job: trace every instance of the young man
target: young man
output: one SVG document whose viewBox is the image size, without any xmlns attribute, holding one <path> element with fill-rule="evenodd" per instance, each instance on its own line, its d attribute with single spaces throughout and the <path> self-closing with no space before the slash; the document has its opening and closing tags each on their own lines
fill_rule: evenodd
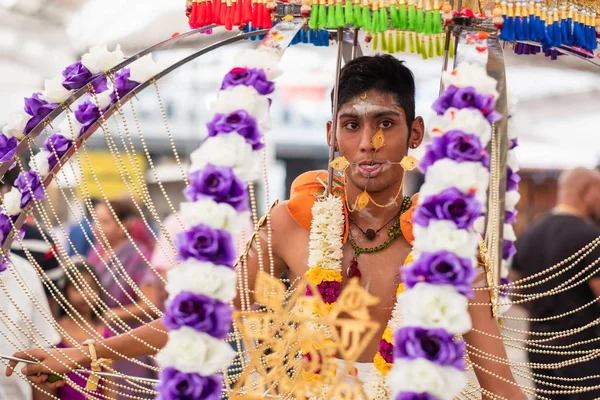
<svg viewBox="0 0 600 400">
<path fill-rule="evenodd" d="M 387 239 L 388 228 L 399 221 L 403 233 L 378 252 L 360 255 L 360 283 L 372 294 L 380 298 L 380 304 L 370 309 L 371 317 L 381 325 L 380 331 L 359 358 L 359 362 L 372 362 L 383 331 L 390 317 L 396 297 L 396 289 L 399 282 L 399 267 L 411 250 L 410 212 L 400 215 L 403 199 L 400 193 L 405 171 L 398 164 L 411 148 L 416 148 L 422 141 L 424 134 L 423 118 L 415 116 L 415 87 L 412 72 L 393 56 L 359 57 L 345 65 L 340 76 L 339 108 L 336 132 L 331 132 L 331 121 L 327 125 L 327 139 L 349 162 L 341 192 L 350 206 L 346 229 L 358 247 L 369 248 L 382 245 Z M 297 178 L 293 184 L 291 199 L 276 206 L 271 210 L 272 244 L 275 271 L 278 276 L 287 271 L 292 282 L 307 272 L 311 209 L 316 193 L 323 191 L 322 181 L 327 179 L 326 171 L 312 171 Z M 483 388 L 510 400 L 524 398 L 517 386 L 505 383 L 514 381 L 510 370 L 505 364 L 487 360 L 493 357 L 506 358 L 503 343 L 480 333 L 469 333 L 466 337 L 467 342 L 491 356 L 484 358 L 474 357 L 473 361 L 497 376 L 478 371 L 478 378 Z M 484 307 L 472 307 L 471 312 L 474 327 L 491 335 L 500 336 L 499 330 L 490 310 Z M 128 337 L 108 339 L 105 344 L 128 355 L 135 356 L 148 352 L 147 348 Z M 155 331 L 147 327 L 135 333 L 157 347 L 164 345 L 167 336 L 156 335 Z M 257 251 L 251 249 L 248 259 L 248 280 L 251 290 L 258 271 Z M 354 255 L 351 245 L 347 241 L 343 249 L 344 254 L 342 266 L 345 283 L 348 278 L 346 274 Z M 373 201 L 360 212 L 352 206 L 358 195 L 366 189 Z M 382 129 L 386 144 L 376 152 L 371 142 L 374 133 Z M 269 265 L 265 234 L 255 241 L 254 246 L 263 246 L 264 265 Z M 59 364 L 36 352 L 48 366 L 64 371 Z M 489 294 L 479 291 L 473 302 L 489 302 Z M 85 363 L 87 356 L 72 350 L 69 354 Z M 38 366 L 27 367 L 28 374 L 46 371 Z M 105 348 L 100 351 L 102 357 L 113 358 L 112 354 Z"/>
</svg>

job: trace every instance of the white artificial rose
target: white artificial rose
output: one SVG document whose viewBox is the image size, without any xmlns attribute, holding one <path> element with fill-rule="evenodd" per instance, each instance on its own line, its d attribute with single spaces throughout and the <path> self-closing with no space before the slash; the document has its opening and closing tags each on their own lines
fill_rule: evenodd
<svg viewBox="0 0 600 400">
<path fill-rule="evenodd" d="M 519 165 L 515 150 L 511 150 L 507 152 L 507 166 L 511 168 L 511 170 L 515 173 L 519 171 Z"/>
<path fill-rule="evenodd" d="M 467 298 L 456 291 L 452 285 L 442 285 L 419 282 L 412 289 L 401 292 L 398 296 L 398 301 L 402 311 L 402 326 L 419 326 L 427 329 L 438 328 L 442 328 L 453 334 L 463 334 L 467 332 L 471 329 L 471 320 L 467 310 L 468 302 Z"/>
<path fill-rule="evenodd" d="M 236 56 L 234 63 L 237 67 L 253 68 L 258 69 L 262 69 L 266 72 L 267 79 L 272 80 L 281 75 L 281 70 L 277 69 L 280 57 L 275 53 L 263 50 L 247 49 Z"/>
<path fill-rule="evenodd" d="M 22 210 L 20 205 L 22 194 L 15 186 L 10 191 L 3 196 L 3 202 L 2 206 L 7 214 L 7 215 L 12 216 L 17 215 Z"/>
<path fill-rule="evenodd" d="M 444 72 L 442 75 L 443 82 L 446 87 L 453 85 L 459 88 L 470 87 L 474 87 L 479 94 L 493 95 L 495 99 L 498 98 L 497 81 L 488 75 L 486 69 L 480 65 L 468 63 L 461 63 L 456 69 L 450 72 Z"/>
<path fill-rule="evenodd" d="M 503 239 L 506 240 L 512 241 L 516 241 L 516 235 L 513 227 L 512 224 L 505 223 L 503 229 Z"/>
<path fill-rule="evenodd" d="M 48 157 L 52 154 L 46 150 L 41 150 L 30 160 L 29 165 L 30 169 L 39 173 L 43 177 L 48 176 L 50 168 L 49 167 Z"/>
<path fill-rule="evenodd" d="M 75 117 L 75 115 L 70 111 L 65 117 L 61 123 L 58 128 L 58 133 L 68 139 L 73 140 L 79 137 L 79 133 L 81 129 L 82 125 Z"/>
<path fill-rule="evenodd" d="M 468 259 L 472 259 L 475 257 L 479 240 L 479 236 L 477 233 L 457 228 L 455 224 L 451 221 L 443 220 L 431 221 L 428 227 L 424 227 L 416 224 L 413 227 L 415 239 L 414 243 L 414 247 L 417 251 L 424 252 L 435 252 L 443 250 L 452 252 L 461 257 Z"/>
<path fill-rule="evenodd" d="M 110 90 L 105 90 L 104 92 L 96 94 L 96 98 L 95 100 L 92 96 L 92 102 L 98 106 L 100 110 L 103 110 L 111 104 L 111 97 L 112 91 Z M 97 103 L 96 101 L 97 98 Z"/>
<path fill-rule="evenodd" d="M 166 290 L 171 298 L 184 291 L 205 295 L 223 302 L 227 303 L 233 300 L 236 296 L 236 274 L 233 269 L 225 266 L 220 266 L 207 262 L 203 262 L 193 259 L 189 259 L 180 263 L 179 267 L 169 270 L 167 274 L 167 279 Z"/>
<path fill-rule="evenodd" d="M 429 132 L 432 137 L 439 136 L 448 131 L 453 130 L 460 130 L 468 134 L 472 134 L 479 137 L 483 147 L 487 146 L 491 138 L 491 125 L 479 110 L 470 108 L 458 109 L 450 107 L 446 111 L 442 116 L 436 115 L 432 117 L 428 125 Z"/>
<path fill-rule="evenodd" d="M 52 79 L 45 79 L 44 90 L 40 97 L 42 99 L 49 103 L 62 103 L 70 96 L 72 92 L 63 86 L 63 81 L 64 79 L 62 75 L 58 75 Z"/>
<path fill-rule="evenodd" d="M 211 108 L 212 113 L 228 114 L 234 111 L 243 110 L 247 112 L 257 120 L 260 132 L 264 133 L 271 129 L 271 120 L 269 114 L 269 102 L 267 97 L 259 94 L 253 87 L 242 85 L 228 88 L 219 92 L 217 99 L 212 103 Z"/>
<path fill-rule="evenodd" d="M 183 219 L 191 226 L 202 224 L 209 226 L 214 229 L 226 230 L 234 236 L 239 235 L 246 225 L 250 217 L 248 212 L 239 213 L 230 205 L 226 203 L 218 203 L 208 198 L 199 200 L 192 202 L 182 202 L 180 205 L 180 213 Z"/>
<path fill-rule="evenodd" d="M 197 331 L 189 327 L 184 327 L 170 332 L 168 340 L 163 349 L 157 354 L 156 359 L 159 365 L 163 368 L 171 366 L 182 372 L 191 373 L 197 373 L 204 376 L 208 376 L 223 370 L 227 368 L 235 356 L 235 352 L 229 344 L 213 337 L 203 332 Z"/>
<path fill-rule="evenodd" d="M 423 202 L 427 197 L 438 194 L 444 190 L 450 188 L 455 187 L 463 193 L 467 194 L 474 191 L 476 199 L 481 203 L 485 205 L 487 198 L 487 190 L 489 183 L 489 172 L 480 162 L 459 162 L 445 158 L 437 161 L 427 169 L 425 177 L 425 182 L 420 191 L 419 201 Z"/>
<path fill-rule="evenodd" d="M 18 112 L 9 115 L 7 119 L 7 124 L 3 128 L 2 132 L 8 137 L 15 137 L 18 139 L 22 139 L 24 136 L 24 130 L 26 125 L 28 121 L 31 117 L 23 112 Z"/>
<path fill-rule="evenodd" d="M 508 278 L 509 272 L 509 264 L 508 260 L 502 260 L 501 267 L 501 278 Z"/>
<path fill-rule="evenodd" d="M 124 55 L 119 45 L 117 45 L 115 51 L 110 52 L 105 44 L 102 46 L 96 46 L 91 48 L 89 52 L 83 55 L 81 60 L 83 65 L 93 74 L 100 72 L 105 72 L 117 65 L 124 59 Z"/>
<path fill-rule="evenodd" d="M 260 168 L 261 158 L 258 152 L 254 152 L 251 145 L 247 143 L 243 137 L 236 133 L 229 133 L 207 138 L 198 149 L 193 152 L 190 156 L 191 162 L 190 172 L 202 169 L 208 164 L 219 166 L 228 166 L 232 168 L 236 176 L 245 181 L 257 180 L 260 176 Z"/>
<path fill-rule="evenodd" d="M 483 216 L 479 216 L 474 222 L 473 227 L 474 231 L 480 234 L 482 236 L 485 230 L 485 217 Z"/>
<path fill-rule="evenodd" d="M 519 201 L 520 199 L 520 195 L 518 191 L 507 191 L 505 195 L 505 206 L 506 210 L 510 211 L 514 211 L 516 207 L 516 205 Z"/>
<path fill-rule="evenodd" d="M 450 400 L 459 395 L 467 383 L 464 372 L 448 366 L 439 366 L 430 361 L 423 359 L 408 360 L 398 359 L 394 361 L 394 365 L 387 375 L 386 380 L 394 399 L 400 392 L 412 392 L 421 393 L 426 392 L 442 400 Z"/>
<path fill-rule="evenodd" d="M 154 61 L 151 54 L 148 54 L 132 63 L 129 67 L 130 71 L 130 80 L 136 82 L 140 84 L 146 82 L 160 72 L 162 68 L 160 64 Z"/>
<path fill-rule="evenodd" d="M 506 296 L 500 295 L 498 300 L 499 304 L 498 310 L 501 315 L 505 314 L 509 311 L 512 306 L 512 302 L 510 298 Z"/>
</svg>

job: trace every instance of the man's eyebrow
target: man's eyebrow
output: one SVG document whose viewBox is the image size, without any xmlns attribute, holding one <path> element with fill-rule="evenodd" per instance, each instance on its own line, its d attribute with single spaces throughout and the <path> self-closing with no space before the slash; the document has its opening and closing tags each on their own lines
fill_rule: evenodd
<svg viewBox="0 0 600 400">
<path fill-rule="evenodd" d="M 383 110 L 373 114 L 369 113 L 370 114 L 375 118 L 380 118 L 380 117 L 389 115 L 398 116 L 398 117 L 403 115 L 403 113 L 398 111 L 390 110 Z M 358 114 L 354 113 L 346 112 L 348 113 L 343 113 L 339 115 L 339 118 L 344 118 L 359 119 L 360 117 Z"/>
</svg>

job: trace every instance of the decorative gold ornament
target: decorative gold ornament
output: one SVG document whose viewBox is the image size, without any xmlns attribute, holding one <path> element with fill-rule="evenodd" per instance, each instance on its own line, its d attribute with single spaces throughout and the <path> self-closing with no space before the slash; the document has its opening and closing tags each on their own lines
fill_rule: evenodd
<svg viewBox="0 0 600 400">
<path fill-rule="evenodd" d="M 249 353 L 248 363 L 230 394 L 230 399 L 263 399 L 268 396 L 302 399 L 307 397 L 349 399 L 368 399 L 357 378 L 348 379 L 357 359 L 377 332 L 380 324 L 370 320 L 368 309 L 380 301 L 363 289 L 356 279 L 350 280 L 331 311 L 315 318 L 315 309 L 324 309 L 325 305 L 321 299 L 317 288 L 310 285 L 312 296 L 306 296 L 303 291 L 308 283 L 302 279 L 288 301 L 284 283 L 266 273 L 258 272 L 254 296 L 259 303 L 269 309 L 259 312 L 234 312 L 234 319 Z M 336 355 L 346 361 L 343 371 L 338 371 Z M 310 361 L 302 357 L 303 351 L 310 355 Z M 340 315 L 350 315 L 341 319 Z"/>
<path fill-rule="evenodd" d="M 372 138 L 371 142 L 373 147 L 376 149 L 374 150 L 378 150 L 381 148 L 385 145 L 385 139 L 382 128 L 376 132 Z"/>
<path fill-rule="evenodd" d="M 368 95 L 367 96 L 367 92 L 363 92 L 360 96 L 361 101 L 362 100 L 366 100 Z"/>
<path fill-rule="evenodd" d="M 403 157 L 403 158 L 400 162 L 401 167 L 406 171 L 410 171 L 416 168 L 418 161 L 415 157 L 408 155 Z"/>
<path fill-rule="evenodd" d="M 344 172 L 350 164 L 347 159 L 343 156 L 339 156 L 332 160 L 329 165 L 335 170 L 339 172 Z"/>
<path fill-rule="evenodd" d="M 371 200 L 371 198 L 368 192 L 364 191 L 357 197 L 356 204 L 356 205 L 360 211 L 364 210 Z"/>
</svg>

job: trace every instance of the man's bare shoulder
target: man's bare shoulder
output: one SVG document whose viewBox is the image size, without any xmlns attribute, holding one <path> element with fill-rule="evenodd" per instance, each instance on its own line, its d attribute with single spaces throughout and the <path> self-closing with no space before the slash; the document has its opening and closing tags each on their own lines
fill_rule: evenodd
<svg viewBox="0 0 600 400">
<path fill-rule="evenodd" d="M 279 235 L 283 235 L 292 233 L 296 232 L 302 228 L 298 225 L 290 213 L 288 206 L 288 201 L 282 201 L 273 207 L 270 213 L 270 220 L 273 233 L 277 233 Z"/>
</svg>

